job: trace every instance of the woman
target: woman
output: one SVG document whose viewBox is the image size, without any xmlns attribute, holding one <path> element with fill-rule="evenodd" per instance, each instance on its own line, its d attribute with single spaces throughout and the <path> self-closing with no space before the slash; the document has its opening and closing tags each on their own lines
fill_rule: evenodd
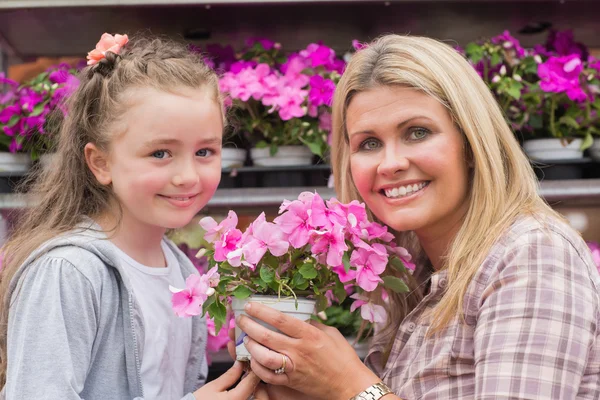
<svg viewBox="0 0 600 400">
<path fill-rule="evenodd" d="M 372 215 L 395 231 L 399 240 L 417 256 L 418 266 L 409 294 L 390 296 L 387 325 L 378 328 L 364 366 L 336 329 L 296 321 L 258 304 L 252 304 L 247 313 L 280 329 L 283 334 L 269 331 L 248 318 L 239 318 L 238 325 L 250 336 L 246 346 L 252 354 L 252 369 L 262 380 L 271 384 L 271 399 L 466 399 L 589 399 L 600 397 L 599 279 L 585 242 L 537 194 L 538 182 L 491 93 L 472 67 L 454 49 L 433 39 L 392 35 L 380 38 L 352 58 L 336 90 L 334 102 L 332 163 L 338 193 L 344 203 L 356 199 L 364 201 Z"/>
</svg>

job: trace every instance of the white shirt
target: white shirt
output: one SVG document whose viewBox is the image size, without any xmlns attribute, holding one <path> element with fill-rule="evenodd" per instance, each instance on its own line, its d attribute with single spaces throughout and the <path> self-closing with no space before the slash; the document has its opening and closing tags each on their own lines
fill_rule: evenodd
<svg viewBox="0 0 600 400">
<path fill-rule="evenodd" d="M 142 357 L 141 376 L 144 392 L 144 399 L 149 400 L 180 400 L 183 396 L 184 381 L 191 343 L 191 319 L 177 317 L 172 309 L 170 286 L 181 288 L 185 288 L 185 281 L 182 275 L 180 266 L 171 250 L 162 241 L 162 247 L 167 266 L 165 268 L 149 267 L 139 263 L 119 249 L 120 258 L 124 263 L 124 269 L 131 283 L 136 300 L 141 310 L 145 327 L 145 337 Z"/>
</svg>

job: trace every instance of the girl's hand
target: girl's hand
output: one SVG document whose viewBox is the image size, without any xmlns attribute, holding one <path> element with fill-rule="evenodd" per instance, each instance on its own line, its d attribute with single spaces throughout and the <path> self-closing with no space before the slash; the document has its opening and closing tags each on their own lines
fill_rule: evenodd
<svg viewBox="0 0 600 400">
<path fill-rule="evenodd" d="M 270 400 L 265 389 L 256 390 L 260 380 L 257 375 L 251 372 L 234 388 L 228 391 L 240 378 L 244 371 L 241 362 L 236 362 L 230 369 L 218 378 L 208 383 L 193 393 L 194 397 L 198 400 L 246 400 L 254 394 L 254 399 L 259 400 Z"/>
<path fill-rule="evenodd" d="M 346 339 L 336 329 L 313 321 L 309 324 L 284 314 L 267 306 L 257 303 L 248 303 L 245 311 L 249 316 L 261 320 L 278 329 L 281 333 L 274 332 L 262 326 L 250 318 L 242 316 L 236 321 L 239 327 L 247 334 L 246 347 L 252 356 L 251 367 L 253 372 L 265 382 L 276 385 L 284 385 L 303 393 L 313 398 L 333 400 L 350 398 L 380 380 L 377 376 L 364 365 Z M 283 373 L 276 374 L 274 370 L 281 369 L 284 365 L 285 356 L 285 367 Z"/>
</svg>

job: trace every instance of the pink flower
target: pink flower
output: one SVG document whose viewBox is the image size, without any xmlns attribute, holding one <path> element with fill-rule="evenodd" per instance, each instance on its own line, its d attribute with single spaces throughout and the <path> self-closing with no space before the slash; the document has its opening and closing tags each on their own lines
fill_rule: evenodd
<svg viewBox="0 0 600 400">
<path fill-rule="evenodd" d="M 574 101 L 581 102 L 587 100 L 587 94 L 581 89 L 580 79 L 580 75 L 583 69 L 583 65 L 581 60 L 578 55 L 570 55 L 561 57 L 551 57 L 544 63 L 538 65 L 538 74 L 540 78 L 540 87 L 543 91 L 548 92 L 560 93 L 565 92 L 570 99 Z"/>
<path fill-rule="evenodd" d="M 228 254 L 237 249 L 237 245 L 241 240 L 242 236 L 242 232 L 237 229 L 231 229 L 231 230 L 224 232 L 220 239 L 214 242 L 214 257 L 215 261 L 221 262 L 226 260 L 228 258 Z"/>
<path fill-rule="evenodd" d="M 355 39 L 351 42 L 352 44 L 352 46 L 356 52 L 368 46 L 368 44 L 359 42 L 359 41 Z"/>
<path fill-rule="evenodd" d="M 201 306 L 208 297 L 214 293 L 214 289 L 210 287 L 209 283 L 207 279 L 202 279 L 199 275 L 193 274 L 186 278 L 186 289 L 180 289 L 169 287 L 170 291 L 173 293 L 172 298 L 172 304 L 174 312 L 180 317 L 188 317 L 198 315 L 203 311 Z"/>
<path fill-rule="evenodd" d="M 308 243 L 310 237 L 310 233 L 313 228 L 310 224 L 309 221 L 308 205 L 297 200 L 286 203 L 281 207 L 285 207 L 285 212 L 275 219 L 273 223 L 277 224 L 286 235 L 288 240 L 292 247 L 297 249 L 302 247 Z"/>
<path fill-rule="evenodd" d="M 379 239 L 385 242 L 389 242 L 393 240 L 394 236 L 392 233 L 388 232 L 387 227 L 375 222 L 363 222 L 361 227 L 362 229 L 363 237 L 368 240 Z"/>
<path fill-rule="evenodd" d="M 207 317 L 206 320 L 208 333 L 206 346 L 207 350 L 207 360 L 209 364 L 212 362 L 211 358 L 211 354 L 216 352 L 226 347 L 230 339 L 228 333 L 229 329 L 233 329 L 235 326 L 235 320 L 229 316 L 228 321 L 225 325 L 219 332 L 219 334 L 216 334 L 216 330 L 215 323 L 213 319 Z"/>
<path fill-rule="evenodd" d="M 319 117 L 319 126 L 318 124 L 319 129 L 324 131 L 327 132 L 331 132 L 332 128 L 332 117 L 330 113 L 325 111 Z M 328 135 L 328 144 L 332 145 L 331 144 L 331 141 L 330 136 L 332 135 Z"/>
<path fill-rule="evenodd" d="M 279 226 L 273 223 L 266 222 L 263 215 L 262 220 L 256 221 L 252 224 L 252 235 L 247 238 L 243 248 L 243 254 L 246 261 L 252 265 L 256 265 L 267 251 L 276 257 L 284 255 L 288 251 L 289 243 L 284 238 L 283 232 Z"/>
<path fill-rule="evenodd" d="M 117 34 L 113 36 L 105 32 L 101 37 L 100 41 L 96 45 L 95 49 L 89 52 L 87 56 L 87 65 L 93 65 L 97 63 L 101 60 L 105 58 L 107 52 L 111 52 L 115 54 L 119 54 L 123 46 L 128 43 L 128 35 L 123 35 Z"/>
<path fill-rule="evenodd" d="M 353 312 L 359 307 L 361 308 L 361 317 L 373 323 L 381 323 L 385 322 L 386 318 L 386 314 L 385 310 L 382 306 L 371 303 L 367 298 L 357 293 L 349 296 L 355 300 L 351 306 L 350 311 Z"/>
<path fill-rule="evenodd" d="M 388 254 L 395 254 L 402 261 L 405 266 L 409 271 L 414 272 L 416 265 L 411 262 L 412 257 L 406 249 L 398 246 L 394 243 L 390 243 L 389 245 L 385 246 L 388 251 Z"/>
<path fill-rule="evenodd" d="M 588 245 L 592 254 L 593 260 L 599 271 L 600 271 L 600 244 L 593 242 L 589 241 L 591 242 L 586 242 Z"/>
<path fill-rule="evenodd" d="M 236 212 L 230 210 L 227 217 L 219 224 L 211 217 L 205 217 L 201 219 L 199 223 L 202 228 L 206 231 L 204 238 L 207 242 L 212 243 L 218 238 L 219 238 L 226 232 L 237 227 L 238 219 Z"/>
<path fill-rule="evenodd" d="M 322 254 L 326 254 L 326 263 L 332 267 L 341 265 L 344 252 L 348 250 L 348 246 L 345 242 L 343 227 L 339 225 L 335 225 L 331 230 L 323 231 L 312 231 L 312 243 L 311 252 L 316 255 Z"/>
<path fill-rule="evenodd" d="M 325 105 L 330 106 L 332 98 L 335 88 L 335 84 L 332 80 L 326 79 L 319 75 L 315 75 L 310 78 L 310 90 L 308 96 L 308 98 L 311 104 L 316 106 Z"/>
<path fill-rule="evenodd" d="M 350 268 L 347 272 L 345 269 L 344 265 L 339 265 L 341 266 L 334 267 L 333 266 L 332 271 L 336 273 L 342 283 L 350 282 L 356 278 L 356 271 L 351 269 Z"/>
<path fill-rule="evenodd" d="M 356 281 L 359 287 L 366 291 L 372 291 L 376 289 L 379 283 L 383 282 L 380 276 L 385 270 L 388 262 L 388 256 L 385 247 L 379 243 L 375 243 L 371 246 L 366 245 L 355 249 L 352 254 L 350 260 L 350 264 L 357 268 L 356 275 Z"/>
<path fill-rule="evenodd" d="M 346 226 L 347 222 L 346 216 L 344 211 L 338 207 L 336 203 L 327 202 L 327 207 L 324 201 L 316 192 L 311 202 L 310 215 L 310 223 L 315 228 L 321 227 L 327 230 L 331 230 L 336 224 L 342 227 Z"/>
</svg>

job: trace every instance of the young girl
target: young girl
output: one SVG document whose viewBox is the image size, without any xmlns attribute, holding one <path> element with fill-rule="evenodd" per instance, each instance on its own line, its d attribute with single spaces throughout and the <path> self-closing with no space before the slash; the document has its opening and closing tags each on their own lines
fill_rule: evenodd
<svg viewBox="0 0 600 400">
<path fill-rule="evenodd" d="M 237 322 L 250 338 L 246 346 L 252 355 L 252 370 L 266 382 L 281 386 L 270 387 L 271 399 L 385 400 L 404 399 L 598 399 L 600 395 L 600 279 L 585 242 L 539 197 L 536 177 L 489 90 L 473 68 L 454 49 L 433 39 L 386 35 L 353 56 L 335 92 L 332 164 L 338 193 L 344 203 L 356 199 L 364 201 L 372 215 L 396 231 L 399 240 L 415 254 L 419 266 L 411 282 L 410 293 L 389 296 L 387 325 L 377 331 L 364 366 L 344 338 L 335 329 L 298 322 L 260 304 L 250 304 L 247 313 L 274 326 L 288 336 L 269 331 L 245 316 Z M 374 301 L 381 300 L 381 293 L 374 293 Z"/>
<path fill-rule="evenodd" d="M 4 266 L 1 277 L 2 310 L 0 318 L 1 382 L 4 397 L 9 400 L 35 398 L 64 399 L 216 399 L 239 400 L 249 398 L 259 380 L 251 373 L 233 391 L 225 391 L 239 379 L 244 369 L 238 364 L 220 378 L 202 387 L 207 377 L 205 321 L 199 317 L 180 319 L 171 310 L 169 286 L 182 287 L 187 276 L 197 272 L 185 255 L 164 236 L 167 230 L 185 226 L 212 197 L 221 179 L 220 151 L 225 120 L 216 75 L 181 44 L 155 39 L 142 39 L 127 43 L 127 36 L 105 34 L 89 57 L 88 67 L 82 71 L 80 86 L 70 98 L 51 167 L 41 171 L 30 191 L 35 201 L 4 248 Z"/>
</svg>

